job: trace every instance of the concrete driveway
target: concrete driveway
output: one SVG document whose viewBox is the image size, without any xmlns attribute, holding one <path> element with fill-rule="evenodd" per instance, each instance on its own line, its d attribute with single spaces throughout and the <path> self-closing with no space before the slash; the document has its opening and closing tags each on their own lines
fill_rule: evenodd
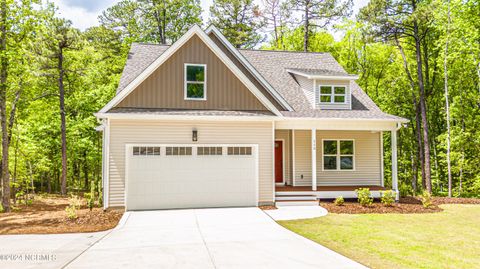
<svg viewBox="0 0 480 269">
<path fill-rule="evenodd" d="M 199 209 L 127 212 L 121 224 L 115 229 L 106 234 L 101 234 L 93 245 L 79 252 L 77 256 L 64 264 L 65 268 L 366 268 L 361 265 L 324 247 L 285 229 L 277 224 L 262 211 L 257 208 L 223 208 L 221 209 Z M 36 245 L 43 244 L 39 241 L 30 243 Z M 3 243 L 0 236 L 0 245 Z M 48 266 L 48 262 L 42 265 Z"/>
</svg>

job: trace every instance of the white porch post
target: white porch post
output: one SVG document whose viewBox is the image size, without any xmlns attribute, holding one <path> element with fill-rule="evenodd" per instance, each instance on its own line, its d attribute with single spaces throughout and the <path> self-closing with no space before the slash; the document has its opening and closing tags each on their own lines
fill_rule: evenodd
<svg viewBox="0 0 480 269">
<path fill-rule="evenodd" d="M 317 156 L 316 151 L 316 128 L 313 128 L 311 131 L 311 135 L 312 153 L 311 151 L 312 157 L 311 155 L 312 163 L 312 190 L 315 191 L 317 190 L 317 174 L 316 163 L 317 165 L 316 156 Z"/>
<path fill-rule="evenodd" d="M 391 133 L 391 137 L 392 157 L 392 187 L 393 189 L 396 193 L 396 199 L 398 202 L 399 198 L 398 181 L 397 158 L 397 131 L 392 129 Z"/>
</svg>

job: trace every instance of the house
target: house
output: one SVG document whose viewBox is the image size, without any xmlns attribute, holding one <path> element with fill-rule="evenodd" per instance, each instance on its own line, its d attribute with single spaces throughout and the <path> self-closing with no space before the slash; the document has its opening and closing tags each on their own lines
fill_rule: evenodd
<svg viewBox="0 0 480 269">
<path fill-rule="evenodd" d="M 211 27 L 204 31 L 196 25 L 171 46 L 144 44 L 133 44 L 115 97 L 96 114 L 103 131 L 103 179 L 105 208 L 124 207 L 128 210 L 269 205 L 276 203 L 304 204 L 315 203 L 318 198 L 355 197 L 355 189 L 362 186 L 370 188 L 376 197 L 384 187 L 383 132 L 390 132 L 392 141 L 392 175 L 393 189 L 398 195 L 397 172 L 396 133 L 405 119 L 382 112 L 355 82 L 357 76 L 348 74 L 330 54 L 235 49 L 216 28 Z"/>
</svg>

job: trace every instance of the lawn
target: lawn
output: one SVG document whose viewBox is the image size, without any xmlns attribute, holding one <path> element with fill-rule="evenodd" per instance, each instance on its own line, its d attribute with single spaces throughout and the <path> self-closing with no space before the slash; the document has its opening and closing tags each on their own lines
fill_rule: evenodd
<svg viewBox="0 0 480 269">
<path fill-rule="evenodd" d="M 372 268 L 480 268 L 480 205 L 473 205 L 449 204 L 440 206 L 445 211 L 435 213 L 417 214 L 330 214 L 324 217 L 306 220 L 284 221 L 278 222 L 283 226 L 295 232 Z"/>
</svg>

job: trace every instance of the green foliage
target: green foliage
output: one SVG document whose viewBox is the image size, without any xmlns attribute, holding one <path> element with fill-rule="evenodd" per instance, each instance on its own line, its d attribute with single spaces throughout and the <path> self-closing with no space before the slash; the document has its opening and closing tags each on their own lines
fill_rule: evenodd
<svg viewBox="0 0 480 269">
<path fill-rule="evenodd" d="M 369 189 L 370 188 L 360 188 L 356 190 L 358 201 L 362 206 L 368 206 L 372 205 L 373 201 L 373 197 L 371 197 L 371 193 Z"/>
<path fill-rule="evenodd" d="M 215 25 L 233 45 L 238 48 L 251 48 L 262 41 L 262 35 L 258 32 L 265 24 L 265 22 L 261 16 L 258 6 L 254 5 L 252 0 L 214 0 L 213 4 L 210 8 L 210 17 L 209 24 Z"/>
<path fill-rule="evenodd" d="M 344 200 L 343 196 L 339 196 L 334 200 L 334 204 L 338 206 L 343 206 L 345 201 Z"/>
<path fill-rule="evenodd" d="M 381 191 L 381 203 L 386 206 L 391 206 L 393 205 L 395 201 L 395 197 L 396 195 L 394 191 L 391 190 Z"/>
<path fill-rule="evenodd" d="M 90 210 L 90 212 L 93 208 L 95 204 L 95 184 L 91 184 L 91 188 L 90 193 L 86 193 L 85 192 L 84 197 L 86 200 L 87 206 Z"/>
<path fill-rule="evenodd" d="M 4 209 L 2 203 L 0 203 L 0 213 L 3 213 L 4 211 Z"/>
<path fill-rule="evenodd" d="M 420 197 L 422 204 L 424 208 L 428 208 L 433 205 L 431 197 L 431 194 L 427 191 L 423 191 L 422 195 L 420 195 Z"/>
<path fill-rule="evenodd" d="M 80 207 L 81 205 L 81 201 L 78 196 L 72 194 L 69 200 L 69 206 L 66 207 L 65 210 L 67 217 L 72 220 L 78 218 L 77 211 Z"/>
<path fill-rule="evenodd" d="M 401 197 L 406 197 L 410 195 L 412 195 L 412 191 L 411 187 L 403 182 L 402 182 L 399 187 L 400 198 Z"/>
</svg>

